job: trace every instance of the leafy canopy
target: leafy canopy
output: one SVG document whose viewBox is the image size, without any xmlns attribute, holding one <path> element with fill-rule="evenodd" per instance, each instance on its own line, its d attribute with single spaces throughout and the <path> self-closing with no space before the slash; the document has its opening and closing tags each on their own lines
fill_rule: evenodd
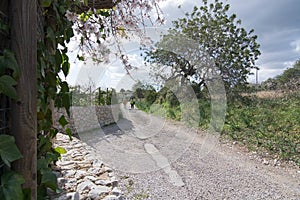
<svg viewBox="0 0 300 200">
<path fill-rule="evenodd" d="M 146 60 L 151 63 L 156 63 L 152 68 L 154 76 L 164 82 L 170 79 L 181 77 L 181 82 L 186 80 L 193 81 L 197 81 L 200 85 L 205 83 L 211 77 L 210 74 L 216 74 L 222 77 L 226 87 L 232 89 L 247 83 L 247 76 L 251 74 L 251 69 L 257 69 L 255 62 L 260 54 L 259 47 L 260 45 L 256 42 L 257 36 L 253 34 L 253 29 L 248 32 L 240 26 L 242 21 L 237 19 L 235 14 L 227 15 L 230 5 L 216 0 L 210 4 L 205 0 L 203 0 L 203 5 L 199 7 L 195 7 L 191 13 L 186 13 L 185 17 L 177 20 L 173 21 L 173 28 L 169 29 L 167 34 L 163 36 L 159 42 L 155 44 L 154 49 L 146 49 Z"/>
</svg>

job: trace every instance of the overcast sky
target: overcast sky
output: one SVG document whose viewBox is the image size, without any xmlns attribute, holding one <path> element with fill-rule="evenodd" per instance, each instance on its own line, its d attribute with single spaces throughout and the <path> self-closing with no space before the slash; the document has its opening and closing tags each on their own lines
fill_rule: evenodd
<svg viewBox="0 0 300 200">
<path fill-rule="evenodd" d="M 241 26 L 247 30 L 254 29 L 254 33 L 258 36 L 258 42 L 261 46 L 260 49 L 262 53 L 256 64 L 260 69 L 258 74 L 259 76 L 258 80 L 261 82 L 282 73 L 284 69 L 292 66 L 296 60 L 300 59 L 300 0 L 225 0 L 221 0 L 230 4 L 230 13 L 235 13 L 238 19 L 242 20 Z M 84 78 L 85 80 L 87 75 L 95 77 L 94 82 L 101 81 L 100 87 L 110 87 L 110 82 L 115 86 L 122 87 L 125 82 L 130 82 L 121 64 L 117 61 L 113 61 L 108 65 L 100 66 L 103 70 L 100 72 L 94 73 L 93 67 L 97 71 L 99 71 L 99 66 L 89 64 L 89 68 L 83 69 L 76 64 L 72 64 L 69 81 L 73 85 L 78 84 L 78 80 Z M 203 0 L 166 0 L 160 4 L 166 19 L 166 26 L 160 29 L 165 29 L 170 25 L 172 21 L 184 16 L 184 12 L 190 12 L 194 6 L 201 6 Z M 131 59 L 136 63 L 143 60 L 137 56 L 139 51 L 134 52 L 139 48 L 138 44 L 133 44 L 128 50 Z M 255 75 L 249 78 L 249 82 L 255 82 Z M 178 9 L 178 5 L 181 5 L 181 9 Z M 134 75 L 139 73 L 133 72 Z"/>
<path fill-rule="evenodd" d="M 249 31 L 249 30 L 254 29 L 256 35 L 258 35 L 258 42 L 261 46 L 260 49 L 262 53 L 257 63 L 260 68 L 259 75 L 259 82 L 263 81 L 268 78 L 273 77 L 281 73 L 285 69 L 292 66 L 296 60 L 300 59 L 300 0 L 226 0 L 228 1 L 222 0 L 230 5 L 229 13 L 235 13 L 238 18 L 242 20 L 242 27 Z M 171 21 L 183 15 L 184 12 L 190 12 L 194 6 L 201 6 L 202 2 L 201 0 L 176 0 L 178 1 L 167 0 L 163 5 L 163 10 L 168 21 L 167 24 Z M 181 10 L 177 9 L 178 5 L 182 5 Z M 249 81 L 254 81 L 255 77 L 251 77 Z"/>
</svg>

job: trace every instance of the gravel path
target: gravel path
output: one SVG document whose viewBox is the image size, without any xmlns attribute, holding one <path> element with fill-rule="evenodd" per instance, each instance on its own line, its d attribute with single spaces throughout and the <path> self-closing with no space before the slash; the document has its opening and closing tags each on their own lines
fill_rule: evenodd
<svg viewBox="0 0 300 200">
<path fill-rule="evenodd" d="M 151 199 L 155 200 L 162 199 L 166 200 L 173 199 L 183 200 L 198 199 L 278 199 L 300 200 L 300 169 L 296 167 L 288 167 L 278 166 L 280 162 L 266 161 L 262 162 L 252 153 L 230 143 L 220 142 L 217 134 L 206 134 L 187 127 L 178 122 L 171 122 L 154 116 L 148 115 L 138 110 L 123 110 L 124 118 L 115 125 L 107 127 L 101 130 L 96 130 L 80 135 L 83 141 L 97 149 L 97 154 L 101 160 L 113 167 L 120 180 L 119 186 L 127 199 Z"/>
</svg>

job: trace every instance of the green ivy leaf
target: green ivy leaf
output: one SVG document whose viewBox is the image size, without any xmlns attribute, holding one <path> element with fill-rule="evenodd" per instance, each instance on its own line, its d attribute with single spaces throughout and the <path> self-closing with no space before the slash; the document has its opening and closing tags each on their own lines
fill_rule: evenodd
<svg viewBox="0 0 300 200">
<path fill-rule="evenodd" d="M 68 93 L 64 93 L 62 96 L 62 101 L 63 105 L 65 108 L 68 115 L 69 117 L 70 115 L 70 109 L 71 103 L 70 99 L 71 99 L 69 94 Z"/>
<path fill-rule="evenodd" d="M 49 7 L 51 5 L 52 1 L 53 0 L 42 0 L 41 3 L 42 7 Z"/>
<path fill-rule="evenodd" d="M 60 87 L 60 93 L 62 94 L 66 93 L 69 94 L 69 86 L 67 82 L 65 81 L 61 82 L 60 85 L 61 89 Z"/>
<path fill-rule="evenodd" d="M 48 167 L 49 162 L 48 164 L 47 160 L 43 157 L 37 160 L 37 171 L 42 171 L 50 169 Z"/>
<path fill-rule="evenodd" d="M 15 140 L 13 136 L 5 135 L 0 135 L 0 155 L 3 161 L 6 165 L 10 167 L 10 163 L 18 159 L 22 158 L 22 156 L 15 143 Z"/>
<path fill-rule="evenodd" d="M 59 122 L 62 127 L 66 127 L 64 126 L 68 124 L 68 121 L 66 120 L 64 115 L 63 115 L 59 118 Z"/>
<path fill-rule="evenodd" d="M 55 41 L 55 34 L 52 28 L 50 27 L 47 28 L 47 33 L 46 37 L 50 39 L 51 41 Z"/>
<path fill-rule="evenodd" d="M 58 190 L 57 182 L 57 178 L 53 172 L 49 171 L 44 171 L 42 175 L 42 183 L 47 187 L 48 187 L 54 191 L 56 191 L 57 188 Z"/>
<path fill-rule="evenodd" d="M 20 73 L 20 69 L 13 53 L 7 50 L 4 50 L 3 55 L 4 56 L 0 56 L 0 75 L 4 73 L 5 69 L 12 69 L 13 71 L 13 78 L 17 79 L 19 77 Z"/>
<path fill-rule="evenodd" d="M 55 57 L 56 65 L 60 65 L 62 62 L 62 56 L 60 50 L 56 50 L 55 55 Z"/>
<path fill-rule="evenodd" d="M 15 89 L 13 86 L 15 86 L 17 83 L 12 77 L 7 75 L 4 75 L 0 77 L 0 93 L 2 93 L 7 96 L 15 100 L 19 100 L 17 99 L 19 98 Z"/>
<path fill-rule="evenodd" d="M 65 130 L 67 134 L 68 135 L 70 140 L 72 141 L 72 132 L 70 128 L 66 128 L 66 130 Z"/>
<path fill-rule="evenodd" d="M 52 147 L 52 144 L 50 140 L 48 140 L 50 139 L 44 136 L 40 136 L 39 138 L 38 147 L 38 151 L 39 155 L 41 155 L 47 152 L 51 151 Z"/>
<path fill-rule="evenodd" d="M 2 193 L 4 197 L 4 199 L 9 200 L 23 199 L 23 194 L 21 186 L 25 181 L 23 177 L 15 172 L 11 171 L 4 173 L 1 177 L 1 182 L 0 193 Z"/>
<path fill-rule="evenodd" d="M 66 78 L 67 74 L 68 75 L 70 67 L 70 63 L 68 62 L 64 62 L 62 65 L 62 70 Z"/>
<path fill-rule="evenodd" d="M 57 147 L 53 149 L 60 154 L 66 154 L 67 153 L 66 149 L 65 149 L 61 147 Z"/>
</svg>

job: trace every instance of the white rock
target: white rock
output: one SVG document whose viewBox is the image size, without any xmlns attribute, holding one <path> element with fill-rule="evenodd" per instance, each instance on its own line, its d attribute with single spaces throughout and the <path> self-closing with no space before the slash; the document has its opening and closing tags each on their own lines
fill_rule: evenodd
<svg viewBox="0 0 300 200">
<path fill-rule="evenodd" d="M 65 166 L 72 165 L 75 163 L 72 161 L 57 161 L 57 163 L 56 164 L 60 166 Z"/>
<path fill-rule="evenodd" d="M 100 168 L 90 168 L 86 171 L 89 173 L 94 175 L 98 175 L 102 172 Z"/>
<path fill-rule="evenodd" d="M 97 181 L 97 178 L 93 176 L 85 176 L 84 179 L 88 179 L 94 182 L 95 181 Z"/>
<path fill-rule="evenodd" d="M 54 200 L 80 200 L 80 196 L 78 192 L 70 192 L 72 193 L 68 193 L 61 196 L 57 198 L 53 199 Z"/>
<path fill-rule="evenodd" d="M 75 178 L 80 179 L 88 175 L 88 173 L 86 171 L 82 170 L 78 170 L 75 175 Z"/>
<path fill-rule="evenodd" d="M 96 168 L 101 168 L 101 167 L 103 164 L 103 162 L 97 159 L 93 161 L 93 167 Z"/>
<path fill-rule="evenodd" d="M 94 199 L 99 198 L 99 196 L 107 194 L 110 192 L 110 188 L 109 188 L 105 186 L 96 186 L 96 187 L 91 189 L 88 195 L 90 198 Z"/>
<path fill-rule="evenodd" d="M 269 165 L 269 163 L 265 158 L 263 161 L 264 166 L 265 165 Z"/>
<path fill-rule="evenodd" d="M 70 189 L 75 190 L 77 185 L 77 179 L 75 178 L 70 178 L 72 179 L 68 179 L 64 186 L 65 189 L 70 190 Z"/>
<path fill-rule="evenodd" d="M 80 200 L 80 194 L 77 192 L 76 191 L 74 195 L 73 195 L 71 200 Z"/>
<path fill-rule="evenodd" d="M 106 166 L 105 168 L 104 166 L 104 170 L 109 173 L 112 172 L 113 172 L 111 168 Z"/>
<path fill-rule="evenodd" d="M 118 182 L 117 180 L 105 180 L 99 179 L 101 180 L 98 180 L 94 183 L 97 185 L 114 186 L 115 186 L 119 183 Z"/>
<path fill-rule="evenodd" d="M 86 181 L 85 179 L 82 183 L 78 184 L 77 189 L 78 192 L 83 192 L 85 190 L 89 190 L 93 188 L 97 187 L 93 182 L 87 179 Z"/>
<path fill-rule="evenodd" d="M 121 196 L 109 195 L 107 196 L 102 200 L 119 200 L 123 199 Z"/>
<path fill-rule="evenodd" d="M 68 180 L 66 178 L 60 177 L 61 178 L 57 178 L 57 181 L 59 185 L 65 185 L 63 184 L 67 183 Z"/>
<path fill-rule="evenodd" d="M 114 189 L 113 187 L 112 193 L 113 195 L 120 196 L 122 193 L 122 191 L 116 187 Z"/>
<path fill-rule="evenodd" d="M 76 145 L 75 143 L 74 148 L 80 148 L 84 146 L 83 144 L 79 143 L 77 144 Z"/>
<path fill-rule="evenodd" d="M 66 177 L 74 177 L 74 176 L 76 172 L 76 170 L 66 170 L 68 171 L 64 172 L 63 176 Z"/>
<path fill-rule="evenodd" d="M 95 181 L 95 184 L 98 185 L 104 185 L 105 186 L 109 184 L 111 182 L 109 181 L 108 181 L 100 179 L 100 180 Z"/>
</svg>

